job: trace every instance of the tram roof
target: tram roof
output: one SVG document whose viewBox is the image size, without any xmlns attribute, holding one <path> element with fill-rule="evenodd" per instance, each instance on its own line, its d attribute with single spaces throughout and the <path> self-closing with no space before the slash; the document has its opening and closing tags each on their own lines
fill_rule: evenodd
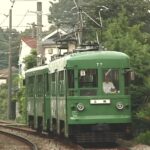
<svg viewBox="0 0 150 150">
<path fill-rule="evenodd" d="M 62 71 L 60 70 L 64 70 L 65 67 L 70 68 L 75 67 L 73 66 L 88 67 L 92 67 L 90 68 L 97 67 L 98 65 L 98 64 L 105 68 L 110 67 L 116 68 L 119 67 L 129 67 L 129 56 L 124 53 L 120 52 L 112 51 L 88 51 L 84 52 L 79 52 L 64 56 L 64 57 L 57 59 L 49 63 L 48 65 L 36 67 L 28 70 L 27 69 L 26 73 L 31 74 L 34 72 L 42 70 L 41 71 L 48 69 L 51 73 L 55 72 L 55 70 Z"/>
<path fill-rule="evenodd" d="M 74 66 L 87 67 L 96 67 L 97 63 L 101 63 L 103 67 L 115 67 L 113 68 L 122 67 L 128 67 L 129 65 L 129 57 L 125 53 L 113 51 L 87 51 L 85 52 L 79 52 L 68 55 L 63 57 L 59 59 L 53 60 L 55 61 L 50 62 L 49 67 L 50 73 L 55 72 L 56 68 L 59 72 L 60 71 L 64 69 L 64 67 L 71 68 Z"/>
<path fill-rule="evenodd" d="M 68 60 L 84 60 L 82 59 L 88 60 L 93 59 L 91 60 L 95 59 L 99 59 L 98 60 L 102 59 L 106 60 L 104 59 L 111 59 L 109 60 L 114 59 L 129 59 L 128 55 L 125 54 L 125 53 L 113 51 L 92 51 L 88 52 L 89 51 L 85 52 L 81 52 L 73 54 L 71 58 Z"/>
<path fill-rule="evenodd" d="M 71 59 L 68 59 L 67 64 L 68 67 L 75 66 L 73 65 L 79 64 L 79 65 L 84 67 L 85 66 L 91 67 L 95 64 L 99 63 L 100 64 L 104 67 L 108 67 L 106 66 L 113 67 L 128 67 L 129 65 L 129 56 L 124 53 L 120 52 L 112 51 L 94 51 L 90 52 L 86 51 L 88 52 L 82 52 L 76 53 L 69 58 Z"/>
<path fill-rule="evenodd" d="M 48 65 L 43 65 L 45 66 L 40 66 L 29 69 L 24 73 L 26 74 L 28 74 L 38 71 L 42 70 L 40 71 L 47 70 L 48 70 Z"/>
</svg>

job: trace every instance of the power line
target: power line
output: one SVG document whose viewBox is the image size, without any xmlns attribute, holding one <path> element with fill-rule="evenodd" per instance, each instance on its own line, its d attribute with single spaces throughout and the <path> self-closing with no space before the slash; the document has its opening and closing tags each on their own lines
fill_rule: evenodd
<svg viewBox="0 0 150 150">
<path fill-rule="evenodd" d="M 25 25 L 23 26 L 11 26 L 14 28 L 21 28 L 24 27 L 22 28 L 27 27 L 31 27 L 29 25 Z M 0 26 L 4 28 L 8 28 L 8 26 L 4 25 L 6 26 Z"/>
<path fill-rule="evenodd" d="M 4 22 L 5 24 L 5 22 L 8 18 L 9 15 L 2 14 L 5 16 L 5 17 L 0 24 L 1 26 Z"/>
<path fill-rule="evenodd" d="M 28 13 L 28 10 L 24 15 L 20 22 L 19 23 L 16 27 L 19 27 L 20 25 L 24 20 Z"/>
<path fill-rule="evenodd" d="M 18 1 L 39 1 L 37 0 L 15 0 Z"/>
</svg>

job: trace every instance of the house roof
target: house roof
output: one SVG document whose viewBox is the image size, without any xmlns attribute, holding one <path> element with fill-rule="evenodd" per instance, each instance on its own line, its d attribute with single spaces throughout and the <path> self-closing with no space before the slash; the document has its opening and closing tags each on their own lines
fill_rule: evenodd
<svg viewBox="0 0 150 150">
<path fill-rule="evenodd" d="M 71 32 L 67 34 L 66 34 L 61 37 L 61 39 L 56 39 L 56 42 L 65 41 L 77 41 L 77 39 L 75 35 L 75 32 Z"/>
<path fill-rule="evenodd" d="M 57 35 L 62 36 L 60 35 L 65 35 L 67 33 L 61 29 L 58 29 L 56 30 L 43 38 L 42 41 L 44 41 L 51 38 L 55 37 Z"/>
<path fill-rule="evenodd" d="M 21 40 L 26 43 L 29 47 L 34 48 L 38 47 L 37 46 L 37 43 L 35 38 L 29 37 L 22 37 Z"/>
<path fill-rule="evenodd" d="M 8 78 L 9 70 L 10 69 L 6 68 L 1 70 L 0 71 L 0 79 L 7 78 Z M 12 73 L 18 72 L 17 71 L 18 69 L 14 67 L 12 67 Z"/>
<path fill-rule="evenodd" d="M 60 29 L 59 29 L 57 30 L 56 30 L 48 35 L 42 39 L 42 43 L 45 44 L 56 44 L 56 39 L 60 39 L 62 36 L 66 34 L 66 32 Z"/>
</svg>

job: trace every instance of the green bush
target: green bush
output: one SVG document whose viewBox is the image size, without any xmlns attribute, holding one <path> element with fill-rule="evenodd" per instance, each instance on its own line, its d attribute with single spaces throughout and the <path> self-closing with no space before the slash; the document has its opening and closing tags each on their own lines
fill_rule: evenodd
<svg viewBox="0 0 150 150">
<path fill-rule="evenodd" d="M 145 106 L 144 105 L 138 113 L 137 112 L 137 117 L 140 119 L 146 120 L 150 122 L 150 103 L 146 103 Z"/>
<path fill-rule="evenodd" d="M 17 118 L 16 119 L 17 122 L 21 123 L 25 123 L 26 119 L 26 108 L 25 93 L 25 87 L 21 87 L 18 92 L 17 95 L 18 100 L 19 104 L 19 112 L 21 116 Z"/>
<path fill-rule="evenodd" d="M 7 93 L 8 95 L 7 86 L 5 85 L 1 85 L 0 88 L 0 119 L 4 119 L 2 120 L 7 119 L 7 97 L 8 99 Z"/>
<path fill-rule="evenodd" d="M 146 132 L 139 134 L 137 138 L 136 136 L 136 140 L 135 138 L 136 142 L 148 145 L 150 145 L 150 131 L 146 131 Z"/>
</svg>

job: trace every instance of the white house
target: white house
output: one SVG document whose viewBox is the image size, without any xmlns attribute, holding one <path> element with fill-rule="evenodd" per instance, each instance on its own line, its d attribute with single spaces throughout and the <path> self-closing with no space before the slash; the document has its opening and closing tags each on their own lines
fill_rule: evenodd
<svg viewBox="0 0 150 150">
<path fill-rule="evenodd" d="M 65 34 L 66 36 L 66 32 L 62 31 L 64 30 L 58 29 L 56 30 L 50 34 L 46 36 L 42 39 L 42 46 L 44 53 L 43 53 L 45 58 L 45 62 L 43 63 L 47 64 L 54 58 L 52 57 L 59 55 L 57 54 L 62 54 L 66 52 L 67 52 L 67 48 L 60 52 L 59 46 L 60 47 L 59 43 L 55 42 L 61 40 L 61 36 L 62 38 Z M 31 37 L 22 37 L 21 40 L 21 46 L 19 58 L 19 73 L 21 77 L 24 77 L 25 73 L 25 64 L 23 62 L 25 57 L 29 55 L 30 54 L 32 49 L 36 49 L 37 45 L 36 39 Z"/>
<path fill-rule="evenodd" d="M 8 75 L 8 69 L 3 69 L 1 70 L 0 71 L 0 85 L 6 84 L 7 83 Z"/>
<path fill-rule="evenodd" d="M 0 85 L 7 84 L 9 73 L 9 69 L 7 68 L 3 68 L 5 69 L 1 69 L 0 72 Z M 11 70 L 12 70 L 12 74 L 14 74 L 18 73 L 18 69 L 14 67 L 12 67 Z"/>
<path fill-rule="evenodd" d="M 45 58 L 45 64 L 47 64 L 52 60 L 52 56 L 58 55 L 60 53 L 58 48 L 59 46 L 56 42 L 56 40 L 60 39 L 60 38 L 66 34 L 66 32 L 62 31 L 64 30 L 59 29 L 57 30 L 56 30 L 42 39 L 42 46 L 44 50 Z"/>
<path fill-rule="evenodd" d="M 25 57 L 29 55 L 30 55 L 32 49 L 36 49 L 36 44 L 37 46 L 36 41 L 36 39 L 31 37 L 22 37 L 21 40 L 21 45 L 19 57 L 19 63 L 18 61 L 19 69 L 19 76 L 20 74 L 23 78 L 25 74 L 25 64 L 23 62 Z"/>
</svg>

